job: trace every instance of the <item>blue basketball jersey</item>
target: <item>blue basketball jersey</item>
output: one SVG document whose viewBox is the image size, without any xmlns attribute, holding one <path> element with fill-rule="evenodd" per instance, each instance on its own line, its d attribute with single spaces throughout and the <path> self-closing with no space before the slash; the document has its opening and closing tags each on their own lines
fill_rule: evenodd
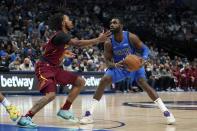
<svg viewBox="0 0 197 131">
<path fill-rule="evenodd" d="M 136 53 L 135 48 L 131 42 L 130 44 L 129 37 L 129 32 L 125 31 L 123 31 L 123 40 L 120 42 L 115 41 L 114 36 L 113 34 L 111 40 L 112 45 L 113 57 L 115 63 L 116 63 L 122 60 L 129 54 L 134 54 Z M 131 84 L 134 80 L 136 81 L 141 78 L 145 78 L 146 79 L 144 67 L 143 67 L 138 70 L 133 72 L 130 72 L 123 68 L 109 68 L 105 73 L 105 75 L 110 76 L 112 78 L 112 82 L 114 83 L 118 82 L 127 78 L 131 78 L 130 79 Z"/>
<path fill-rule="evenodd" d="M 116 63 L 122 60 L 129 54 L 134 54 L 135 52 L 135 48 L 134 48 L 132 43 L 130 43 L 129 38 L 129 32 L 125 31 L 123 31 L 123 40 L 121 42 L 117 42 L 114 37 L 114 35 L 112 35 L 111 41 L 112 45 L 113 57 L 115 63 Z"/>
<path fill-rule="evenodd" d="M 114 36 L 113 34 L 111 40 L 112 45 L 113 55 L 114 62 L 116 63 L 122 60 L 129 54 L 135 54 L 135 48 L 131 42 L 129 40 L 129 32 L 125 31 L 123 31 L 123 40 L 120 42 L 115 41 Z M 112 82 L 115 83 L 127 78 L 131 78 L 130 79 L 131 84 L 135 79 L 135 81 L 139 79 L 140 78 L 144 78 L 146 79 L 144 67 L 143 67 L 138 70 L 133 72 L 130 72 L 125 69 L 119 68 L 109 68 L 105 73 L 105 75 L 110 76 L 112 78 Z"/>
</svg>

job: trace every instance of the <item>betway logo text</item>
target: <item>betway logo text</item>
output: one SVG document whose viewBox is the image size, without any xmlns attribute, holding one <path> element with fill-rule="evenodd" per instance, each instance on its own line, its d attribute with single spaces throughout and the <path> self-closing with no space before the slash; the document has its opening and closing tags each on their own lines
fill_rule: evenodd
<svg viewBox="0 0 197 131">
<path fill-rule="evenodd" d="M 83 76 L 82 75 L 82 79 L 83 77 L 86 83 L 85 86 L 87 86 L 94 87 L 94 88 L 98 86 L 101 79 L 101 78 L 90 77 L 86 78 Z M 68 89 L 72 89 L 72 85 L 69 84 L 68 87 Z"/>
<path fill-rule="evenodd" d="M 1 77 L 1 87 L 28 87 L 28 88 L 30 91 L 33 87 L 33 79 L 35 78 L 18 78 L 17 76 L 13 76 L 10 78 L 6 78 L 2 76 L 4 75 L 1 75 L 0 79 Z"/>
<path fill-rule="evenodd" d="M 102 78 L 97 78 L 93 77 L 85 78 L 83 75 L 82 78 L 84 78 L 86 82 L 86 86 L 98 86 L 101 79 Z"/>
</svg>

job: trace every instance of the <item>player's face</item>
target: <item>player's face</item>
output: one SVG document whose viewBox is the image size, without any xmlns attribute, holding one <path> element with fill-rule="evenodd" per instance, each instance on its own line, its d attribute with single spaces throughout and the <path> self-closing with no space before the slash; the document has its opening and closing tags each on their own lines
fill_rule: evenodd
<svg viewBox="0 0 197 131">
<path fill-rule="evenodd" d="M 64 28 L 67 28 L 65 29 L 70 30 L 74 27 L 72 22 L 67 15 L 64 15 L 63 18 L 63 22 L 62 23 Z"/>
<path fill-rule="evenodd" d="M 112 33 L 116 33 L 120 31 L 122 29 L 122 25 L 118 19 L 112 19 L 110 23 L 110 30 Z"/>
</svg>

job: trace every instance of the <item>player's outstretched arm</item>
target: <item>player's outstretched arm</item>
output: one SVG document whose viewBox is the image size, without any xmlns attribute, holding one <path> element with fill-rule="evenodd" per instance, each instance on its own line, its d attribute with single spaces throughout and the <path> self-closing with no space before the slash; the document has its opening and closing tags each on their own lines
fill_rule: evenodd
<svg viewBox="0 0 197 131">
<path fill-rule="evenodd" d="M 109 40 L 110 35 L 111 37 L 111 32 L 109 31 L 105 32 L 100 33 L 99 37 L 93 39 L 87 40 L 83 40 L 71 39 L 69 42 L 69 44 L 76 46 L 82 47 L 87 46 L 93 45 L 105 42 L 108 38 Z"/>
</svg>

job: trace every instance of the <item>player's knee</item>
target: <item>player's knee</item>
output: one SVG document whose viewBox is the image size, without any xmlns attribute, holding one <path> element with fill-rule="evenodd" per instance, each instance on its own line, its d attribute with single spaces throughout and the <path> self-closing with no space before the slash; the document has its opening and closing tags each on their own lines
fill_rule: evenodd
<svg viewBox="0 0 197 131">
<path fill-rule="evenodd" d="M 149 84 L 147 83 L 146 79 L 142 78 L 139 78 L 137 81 L 138 84 L 142 89 L 147 90 L 151 88 Z"/>
<path fill-rule="evenodd" d="M 112 78 L 108 76 L 104 76 L 101 80 L 100 83 L 105 84 L 111 84 L 112 80 Z"/>
<path fill-rule="evenodd" d="M 81 88 L 85 86 L 85 81 L 82 77 L 78 77 L 75 83 L 75 87 L 76 86 Z"/>
</svg>

